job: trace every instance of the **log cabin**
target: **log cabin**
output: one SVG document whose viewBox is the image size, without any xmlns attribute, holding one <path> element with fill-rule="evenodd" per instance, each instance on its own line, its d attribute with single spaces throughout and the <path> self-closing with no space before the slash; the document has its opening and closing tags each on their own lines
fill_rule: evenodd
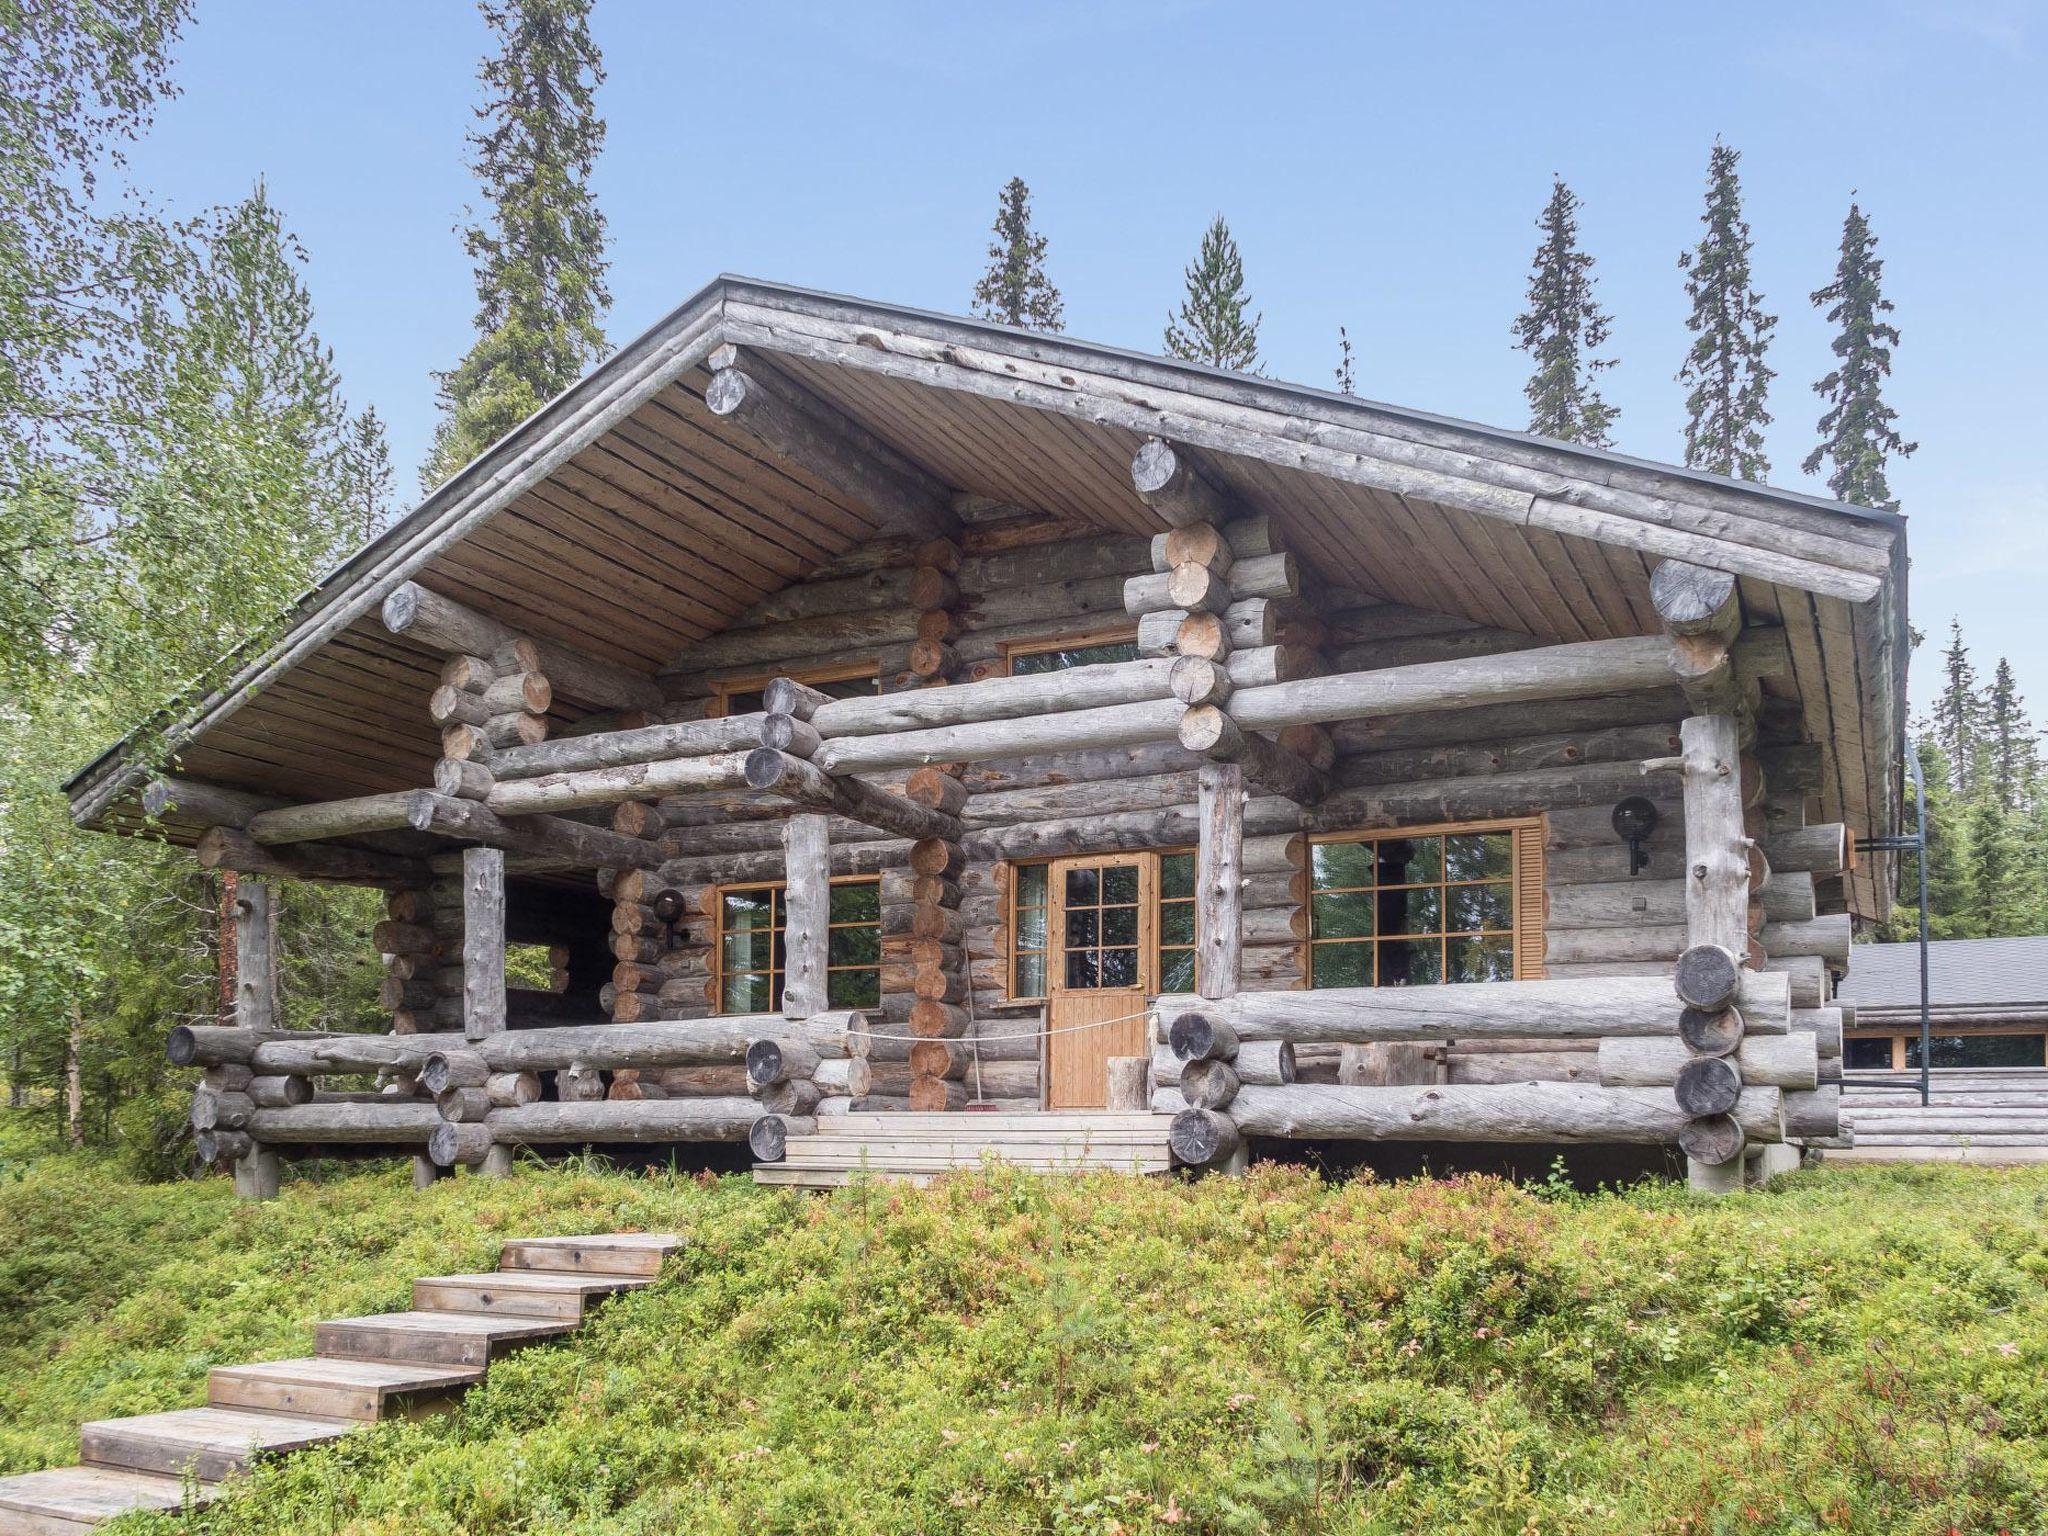
<svg viewBox="0 0 2048 1536">
<path fill-rule="evenodd" d="M 1906 642 L 1904 521 L 1896 515 L 1240 374 L 974 321 L 725 276 L 494 445 L 243 647 L 225 681 L 182 698 L 67 784 L 81 825 L 167 839 L 236 877 L 240 978 L 232 1023 L 172 1031 L 171 1058 L 204 1069 L 192 1113 L 200 1152 L 264 1195 L 283 1156 L 364 1149 L 502 1174 L 516 1147 L 744 1142 L 766 1181 L 833 1183 L 858 1162 L 916 1179 L 987 1150 L 1041 1166 L 1237 1167 L 1253 1141 L 1629 1144 L 1681 1148 L 1696 1186 L 1723 1191 L 1840 1129 L 1841 1015 L 1830 1004 L 1857 923 L 1884 917 L 1892 858 L 1857 846 L 1894 833 Z M 268 880 L 379 887 L 388 1034 L 314 1035 L 277 1027 Z M 544 946 L 548 987 L 507 985 L 507 945 Z"/>
</svg>

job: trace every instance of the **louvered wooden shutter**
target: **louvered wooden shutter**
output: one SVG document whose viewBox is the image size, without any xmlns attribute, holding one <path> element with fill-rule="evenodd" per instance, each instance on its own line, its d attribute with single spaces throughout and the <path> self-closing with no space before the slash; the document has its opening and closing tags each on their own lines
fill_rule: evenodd
<svg viewBox="0 0 2048 1536">
<path fill-rule="evenodd" d="M 1514 828 L 1514 860 L 1516 937 L 1515 974 L 1518 979 L 1538 979 L 1545 976 L 1545 829 L 1542 819 Z"/>
</svg>

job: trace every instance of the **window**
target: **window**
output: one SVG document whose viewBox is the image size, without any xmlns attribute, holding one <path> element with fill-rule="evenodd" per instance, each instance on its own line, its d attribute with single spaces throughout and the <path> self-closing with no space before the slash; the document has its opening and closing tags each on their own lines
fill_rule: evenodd
<svg viewBox="0 0 2048 1536">
<path fill-rule="evenodd" d="M 772 1012 L 781 1006 L 785 963 L 784 885 L 778 882 L 724 887 L 720 891 L 717 958 L 719 1010 L 724 1013 Z M 880 1005 L 879 879 L 863 878 L 833 882 L 831 887 L 827 966 L 828 1005 L 837 1008 L 871 1008 Z"/>
<path fill-rule="evenodd" d="M 1136 660 L 1139 654 L 1134 630 L 1127 627 L 1090 634 L 1062 637 L 1052 641 L 1014 644 L 1005 647 L 1008 674 L 1015 676 L 1047 674 L 1076 667 Z"/>
<path fill-rule="evenodd" d="M 1196 989 L 1197 973 L 1195 877 L 1195 854 L 1188 852 L 1161 855 L 1159 866 L 1158 895 L 1158 990 L 1163 993 L 1191 993 Z"/>
<path fill-rule="evenodd" d="M 2038 1034 L 1982 1034 L 1933 1036 L 1929 1065 L 1934 1068 L 2041 1068 L 2044 1064 L 2044 1043 L 2048 1038 Z M 1905 1066 L 1916 1071 L 1921 1065 L 1921 1043 L 1918 1033 L 1905 1036 Z"/>
<path fill-rule="evenodd" d="M 1049 901 L 1048 865 L 1041 863 L 1014 867 L 1012 907 L 1012 970 L 1010 995 L 1014 998 L 1043 998 L 1046 994 L 1046 970 L 1048 943 Z"/>
<path fill-rule="evenodd" d="M 764 689 L 775 677 L 784 676 L 812 687 L 834 699 L 880 694 L 881 686 L 878 666 L 871 661 L 846 666 L 774 672 L 717 683 L 709 714 L 715 718 L 758 712 L 765 707 Z"/>
<path fill-rule="evenodd" d="M 1310 987 L 1406 986 L 1510 979 L 1541 974 L 1542 837 L 1540 820 L 1402 829 L 1315 841 L 1310 847 Z"/>
<path fill-rule="evenodd" d="M 1893 1060 L 1893 1042 L 1890 1037 L 1880 1036 L 1849 1037 L 1844 1043 L 1844 1067 L 1855 1070 L 1883 1070 L 1891 1068 Z"/>
</svg>

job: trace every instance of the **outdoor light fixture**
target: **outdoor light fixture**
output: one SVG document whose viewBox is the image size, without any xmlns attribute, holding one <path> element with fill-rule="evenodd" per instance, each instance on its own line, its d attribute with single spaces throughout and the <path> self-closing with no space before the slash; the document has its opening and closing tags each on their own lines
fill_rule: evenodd
<svg viewBox="0 0 2048 1536">
<path fill-rule="evenodd" d="M 655 896 L 651 905 L 654 915 L 666 928 L 665 947 L 673 947 L 675 940 L 675 926 L 685 913 L 685 897 L 677 890 L 671 888 L 662 890 Z"/>
<path fill-rule="evenodd" d="M 1650 865 L 1650 857 L 1643 844 L 1658 824 L 1659 816 L 1655 804 L 1643 796 L 1630 796 L 1616 804 L 1612 813 L 1612 824 L 1617 835 L 1627 844 L 1629 851 L 1629 873 L 1632 878 Z"/>
</svg>

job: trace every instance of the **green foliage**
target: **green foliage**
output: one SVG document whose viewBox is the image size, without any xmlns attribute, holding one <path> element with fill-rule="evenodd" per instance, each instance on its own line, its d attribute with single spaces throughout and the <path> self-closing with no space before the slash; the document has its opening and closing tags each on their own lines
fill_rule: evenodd
<svg viewBox="0 0 2048 1536">
<path fill-rule="evenodd" d="M 1186 294 L 1176 314 L 1170 315 L 1164 335 L 1164 349 L 1172 356 L 1217 367 L 1259 374 L 1258 330 L 1263 314 L 1247 315 L 1251 300 L 1245 289 L 1241 254 L 1220 212 L 1206 229 L 1195 261 L 1185 270 Z"/>
<path fill-rule="evenodd" d="M 470 136 L 474 171 L 492 208 L 490 224 L 470 227 L 464 241 L 476 269 L 476 343 L 456 368 L 440 376 L 443 419 L 421 480 L 430 491 L 581 376 L 606 350 L 601 316 L 608 307 L 606 225 L 587 185 L 606 134 L 594 100 L 605 70 L 589 29 L 590 0 L 480 0 L 480 12 L 498 39 L 498 51 L 484 61 L 480 73 L 486 96 L 476 115 L 485 126 Z"/>
<path fill-rule="evenodd" d="M 1516 346 L 1530 354 L 1535 368 L 1524 390 L 1531 407 L 1529 431 L 1542 436 L 1604 448 L 1612 446 L 1611 428 L 1619 412 L 1602 399 L 1594 382 L 1615 360 L 1593 356 L 1609 341 L 1610 317 L 1599 308 L 1594 295 L 1593 257 L 1578 247 L 1578 214 L 1582 202 L 1559 177 L 1537 225 L 1543 236 L 1532 262 L 1527 309 L 1513 324 Z"/>
<path fill-rule="evenodd" d="M 1863 506 L 1896 510 L 1885 472 L 1891 456 L 1909 457 L 1918 446 L 1905 441 L 1894 425 L 1897 413 L 1882 398 L 1883 383 L 1890 374 L 1892 349 L 1900 341 L 1898 329 L 1883 317 L 1895 308 L 1881 293 L 1883 263 L 1876 255 L 1876 239 L 1860 207 L 1853 203 L 1845 220 L 1835 280 L 1812 294 L 1811 300 L 1837 329 L 1832 349 L 1837 365 L 1813 387 L 1828 405 L 1817 426 L 1821 441 L 1803 461 L 1803 470 L 1810 475 L 1829 464 L 1828 487 L 1836 498 Z"/>
<path fill-rule="evenodd" d="M 577 1336 L 505 1359 L 451 1416 L 382 1425 L 239 1482 L 207 1524 L 215 1533 L 512 1530 L 755 1532 L 1485 1533 L 1738 1532 L 2035 1530 L 2048 1518 L 2048 1174 L 1909 1168 L 1798 1175 L 1762 1195 L 1709 1203 L 1669 1185 L 1552 1201 L 1489 1179 L 1330 1185 L 1304 1170 L 1260 1167 L 1247 1180 L 1038 1179 L 1002 1171 L 957 1176 L 923 1192 L 879 1185 L 819 1199 L 717 1179 L 523 1167 L 511 1181 L 451 1180 L 415 1195 L 398 1169 L 288 1185 L 280 1202 L 237 1206 L 222 1182 L 139 1188 L 71 1158 L 0 1176 L 0 1471 L 68 1458 L 80 1419 L 200 1402 L 209 1364 L 299 1353 L 314 1318 L 404 1305 L 414 1274 L 489 1266 L 505 1236 L 615 1229 L 677 1230 L 689 1241 L 666 1283 L 607 1305 Z"/>
<path fill-rule="evenodd" d="M 1012 326 L 1048 332 L 1064 330 L 1062 296 L 1043 270 L 1048 238 L 1032 229 L 1028 186 L 1015 176 L 1003 187 L 988 253 L 989 267 L 973 291 L 973 314 Z"/>
<path fill-rule="evenodd" d="M 1742 216 L 1737 150 L 1717 141 L 1711 150 L 1705 211 L 1700 221 L 1707 227 L 1696 249 L 1679 256 L 1692 309 L 1686 321 L 1695 338 L 1677 378 L 1688 386 L 1685 464 L 1758 483 L 1769 479 L 1763 431 L 1772 419 L 1765 404 L 1773 372 L 1763 360 L 1777 318 L 1762 311 L 1762 296 L 1752 288 L 1750 227 Z"/>
</svg>

